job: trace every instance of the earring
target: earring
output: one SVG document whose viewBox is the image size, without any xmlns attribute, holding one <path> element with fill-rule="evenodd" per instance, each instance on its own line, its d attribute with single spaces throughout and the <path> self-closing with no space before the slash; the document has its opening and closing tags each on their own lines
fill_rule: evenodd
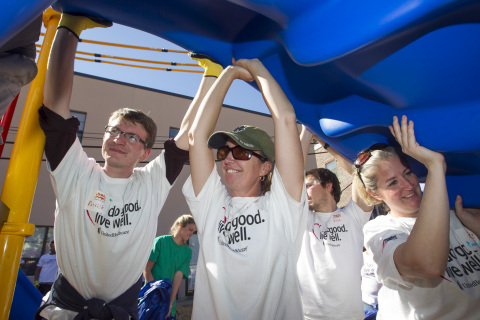
<svg viewBox="0 0 480 320">
<path fill-rule="evenodd" d="M 265 181 L 265 176 L 261 176 L 260 179 L 260 181 L 263 181 L 261 182 Z"/>
</svg>

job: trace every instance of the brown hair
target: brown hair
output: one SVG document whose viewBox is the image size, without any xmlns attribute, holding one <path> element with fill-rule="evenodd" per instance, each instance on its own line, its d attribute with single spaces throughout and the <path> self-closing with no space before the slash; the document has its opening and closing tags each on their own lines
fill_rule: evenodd
<svg viewBox="0 0 480 320">
<path fill-rule="evenodd" d="M 264 177 L 264 180 L 261 180 L 261 190 L 262 194 L 266 193 L 266 192 L 270 191 L 272 181 L 273 171 L 274 170 L 272 170 L 262 177 Z"/>
<path fill-rule="evenodd" d="M 271 163 L 271 168 L 269 172 L 263 176 L 262 175 L 263 181 L 261 178 L 261 193 L 264 194 L 270 190 L 272 182 L 273 173 L 274 167 L 274 161 L 273 163 L 270 159 L 267 161 Z M 255 152 L 259 154 L 268 158 L 264 152 L 260 150 L 256 150 Z M 259 161 L 264 162 L 259 159 L 258 158 Z"/>
<path fill-rule="evenodd" d="M 305 175 L 306 177 L 308 176 L 312 176 L 318 180 L 320 181 L 321 185 L 325 188 L 327 183 L 332 183 L 332 189 L 331 193 L 337 204 L 340 200 L 341 194 L 341 189 L 339 181 L 337 176 L 331 171 L 325 168 L 318 168 L 316 169 L 312 169 L 307 171 Z"/>
<path fill-rule="evenodd" d="M 137 109 L 126 108 L 122 108 L 117 110 L 112 113 L 109 119 L 109 123 L 114 120 L 119 119 L 123 122 L 130 122 L 135 124 L 137 123 L 141 125 L 145 130 L 147 134 L 145 141 L 147 149 L 151 149 L 154 145 L 157 132 L 157 127 L 155 123 L 151 117 L 142 111 Z"/>
</svg>

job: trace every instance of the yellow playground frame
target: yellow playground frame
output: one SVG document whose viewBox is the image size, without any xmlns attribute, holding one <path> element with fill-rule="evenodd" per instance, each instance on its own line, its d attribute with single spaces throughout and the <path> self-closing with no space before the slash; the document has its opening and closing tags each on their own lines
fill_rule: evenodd
<svg viewBox="0 0 480 320">
<path fill-rule="evenodd" d="M 37 62 L 38 72 L 30 87 L 18 130 L 0 198 L 1 202 L 0 206 L 0 247 L 2 251 L 0 258 L 0 281 L 1 285 L 0 296 L 0 319 L 8 319 L 16 283 L 18 269 L 25 237 L 34 234 L 34 225 L 28 223 L 33 199 L 44 149 L 45 137 L 39 125 L 37 110 L 41 107 L 43 100 L 43 94 L 48 58 L 57 27 L 60 19 L 60 14 L 49 7 L 43 14 L 43 21 L 46 31 L 44 40 Z"/>
</svg>

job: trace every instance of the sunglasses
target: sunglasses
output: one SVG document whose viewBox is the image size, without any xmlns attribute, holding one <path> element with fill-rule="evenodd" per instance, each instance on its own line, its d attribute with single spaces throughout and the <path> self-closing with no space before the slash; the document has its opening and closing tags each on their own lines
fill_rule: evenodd
<svg viewBox="0 0 480 320">
<path fill-rule="evenodd" d="M 235 160 L 247 160 L 251 159 L 252 155 L 260 159 L 260 161 L 264 162 L 268 161 L 268 158 L 264 156 L 260 155 L 256 153 L 251 150 L 246 149 L 240 146 L 231 147 L 227 146 L 224 146 L 217 149 L 217 159 L 219 160 L 223 160 L 227 157 L 230 152 L 232 152 L 232 155 Z"/>
<path fill-rule="evenodd" d="M 360 179 L 365 188 L 365 185 L 361 177 L 360 171 L 362 166 L 371 158 L 371 152 L 373 151 L 386 149 L 390 145 L 383 143 L 376 143 L 370 147 L 360 153 L 355 160 L 354 165 L 355 166 L 357 170 L 357 174 Z"/>
</svg>

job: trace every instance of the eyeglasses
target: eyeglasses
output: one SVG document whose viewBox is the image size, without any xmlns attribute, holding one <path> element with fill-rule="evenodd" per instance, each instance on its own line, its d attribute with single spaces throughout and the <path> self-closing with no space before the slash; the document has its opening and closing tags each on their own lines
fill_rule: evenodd
<svg viewBox="0 0 480 320">
<path fill-rule="evenodd" d="M 223 160 L 228 156 L 229 152 L 232 152 L 233 158 L 236 160 L 247 160 L 251 159 L 252 155 L 260 159 L 260 161 L 264 162 L 268 161 L 268 158 L 264 156 L 260 155 L 256 153 L 251 150 L 246 149 L 240 146 L 231 147 L 227 146 L 224 146 L 217 149 L 217 159 L 219 160 Z"/>
<path fill-rule="evenodd" d="M 354 165 L 355 166 L 357 170 L 357 174 L 360 179 L 365 188 L 365 185 L 361 177 L 360 171 L 362 166 L 369 160 L 371 156 L 371 152 L 373 151 L 386 149 L 390 145 L 383 143 L 376 143 L 367 149 L 361 152 L 360 153 L 355 160 Z"/>
<path fill-rule="evenodd" d="M 128 142 L 133 145 L 138 143 L 139 142 L 140 142 L 146 147 L 144 148 L 148 148 L 146 142 L 141 139 L 137 134 L 126 132 L 121 131 L 119 128 L 111 126 L 106 126 L 105 129 L 105 133 L 109 135 L 110 136 L 117 137 L 117 138 L 121 135 L 123 135 L 127 141 Z"/>
<path fill-rule="evenodd" d="M 320 184 L 322 183 L 318 180 L 313 180 L 313 181 L 306 183 L 306 190 L 307 190 L 319 184 Z"/>
</svg>

